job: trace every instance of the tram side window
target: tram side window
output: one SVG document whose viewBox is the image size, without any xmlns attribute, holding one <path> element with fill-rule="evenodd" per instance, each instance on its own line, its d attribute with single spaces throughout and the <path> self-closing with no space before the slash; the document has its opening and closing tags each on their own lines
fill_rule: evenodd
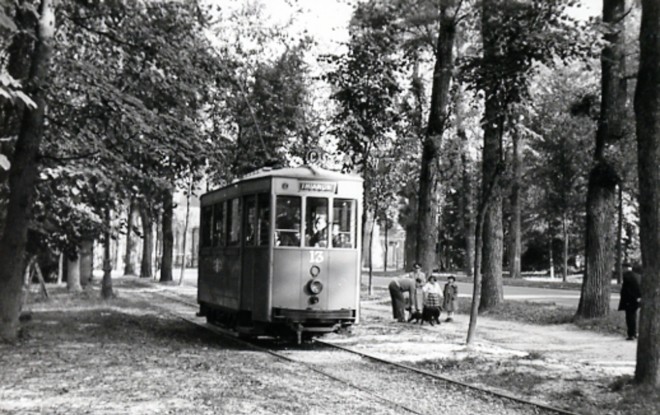
<svg viewBox="0 0 660 415">
<path fill-rule="evenodd" d="M 332 237 L 332 246 L 338 248 L 351 248 L 355 247 L 354 237 L 355 207 L 355 201 L 350 199 L 334 199 L 333 204 L 333 214 Z"/>
<path fill-rule="evenodd" d="M 306 241 L 305 246 L 314 247 L 328 247 L 328 198 L 307 197 L 305 217 L 305 222 L 306 226 L 305 231 L 306 236 L 305 241 Z"/>
<path fill-rule="evenodd" d="M 246 196 L 244 200 L 244 213 L 245 217 L 244 226 L 244 241 L 246 246 L 254 246 L 256 241 L 256 198 L 255 194 L 250 196 Z"/>
<path fill-rule="evenodd" d="M 270 194 L 259 194 L 258 197 L 258 212 L 257 217 L 258 245 L 261 246 L 268 246 L 270 239 L 269 225 L 270 221 Z"/>
<path fill-rule="evenodd" d="M 236 246 L 240 244 L 240 224 L 241 220 L 240 209 L 240 199 L 236 198 L 232 199 L 228 202 L 227 215 L 227 246 Z"/>
<path fill-rule="evenodd" d="M 212 228 L 213 210 L 213 206 L 204 206 L 201 211 L 200 236 L 201 239 L 200 242 L 201 247 L 210 247 L 212 244 L 213 226 Z"/>
<path fill-rule="evenodd" d="M 276 235 L 275 246 L 300 246 L 301 208 L 301 198 L 296 196 L 278 196 L 276 200 Z"/>
<path fill-rule="evenodd" d="M 225 202 L 221 202 L 213 205 L 213 215 L 212 238 L 212 245 L 215 247 L 224 246 L 224 238 L 225 224 L 224 220 L 225 216 Z"/>
</svg>

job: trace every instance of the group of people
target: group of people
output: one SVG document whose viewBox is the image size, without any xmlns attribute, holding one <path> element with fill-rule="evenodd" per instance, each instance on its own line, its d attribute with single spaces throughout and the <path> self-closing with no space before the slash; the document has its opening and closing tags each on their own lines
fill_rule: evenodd
<svg viewBox="0 0 660 415">
<path fill-rule="evenodd" d="M 453 316 L 458 307 L 458 288 L 455 282 L 455 277 L 450 276 L 443 289 L 434 275 L 430 274 L 427 278 L 420 264 L 416 263 L 413 267 L 413 272 L 401 277 L 393 279 L 388 286 L 392 302 L 393 318 L 399 322 L 406 322 L 411 320 L 406 318 L 406 310 L 410 311 L 410 315 L 432 315 L 439 324 L 439 316 L 442 311 L 448 313 L 445 322 L 453 322 Z"/>
<path fill-rule="evenodd" d="M 453 321 L 453 314 L 457 310 L 458 288 L 455 283 L 455 277 L 449 276 L 444 288 L 441 288 L 435 276 L 431 274 L 427 278 L 420 264 L 416 263 L 412 272 L 402 277 L 394 278 L 389 285 L 394 320 L 401 322 L 406 322 L 411 320 L 406 318 L 406 310 L 412 315 L 424 315 L 424 309 L 436 311 L 432 313 L 439 324 L 438 317 L 442 311 L 447 313 L 446 323 Z M 637 336 L 637 312 L 641 304 L 641 278 L 639 273 L 628 264 L 623 264 L 624 269 L 620 300 L 618 310 L 625 311 L 627 331 L 627 340 L 634 340 Z"/>
</svg>

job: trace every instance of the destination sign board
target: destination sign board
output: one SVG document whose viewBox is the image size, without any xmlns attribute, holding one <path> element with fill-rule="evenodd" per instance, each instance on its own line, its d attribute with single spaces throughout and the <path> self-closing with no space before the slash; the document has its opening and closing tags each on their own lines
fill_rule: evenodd
<svg viewBox="0 0 660 415">
<path fill-rule="evenodd" d="M 327 192 L 334 193 L 336 189 L 337 184 L 334 182 L 329 182 L 307 181 L 301 181 L 299 189 L 300 191 L 319 192 Z"/>
</svg>

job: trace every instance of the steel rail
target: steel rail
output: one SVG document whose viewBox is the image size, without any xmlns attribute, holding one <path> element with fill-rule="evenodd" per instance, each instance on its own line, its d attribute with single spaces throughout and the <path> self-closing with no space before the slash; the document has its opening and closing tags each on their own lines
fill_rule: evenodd
<svg viewBox="0 0 660 415">
<path fill-rule="evenodd" d="M 269 354 L 283 360 L 301 365 L 307 369 L 345 385 L 360 391 L 381 401 L 395 409 L 402 410 L 415 415 L 428 415 L 423 413 L 382 396 L 368 389 L 347 380 L 342 379 L 311 364 L 297 360 L 276 351 L 257 345 L 250 341 L 239 338 L 236 333 L 211 324 L 203 324 L 191 318 L 176 313 L 163 307 L 159 307 L 168 313 L 191 324 L 205 329 L 222 336 L 238 344 L 252 349 L 258 351 Z M 192 304 L 180 298 L 166 295 L 161 292 L 155 292 L 155 294 L 165 298 L 179 302 L 189 306 L 197 307 L 197 304 Z"/>
<path fill-rule="evenodd" d="M 445 376 L 401 363 L 389 361 L 366 353 L 351 349 L 347 347 L 324 341 L 316 338 L 314 342 L 327 346 L 345 351 L 369 359 L 389 365 L 414 372 L 439 380 L 454 384 L 481 392 L 490 394 L 500 398 L 514 401 L 549 411 L 564 415 L 579 415 L 579 414 L 538 402 L 531 401 L 518 397 L 514 395 L 467 383 Z"/>
<path fill-rule="evenodd" d="M 562 415 L 580 415 L 580 414 L 534 401 L 527 400 L 511 394 L 467 383 L 442 375 L 401 363 L 391 361 L 343 346 L 318 339 L 314 339 L 314 343 L 344 351 L 387 365 L 414 372 L 418 374 L 480 392 L 489 394 L 498 398 L 512 401 Z M 277 352 L 255 344 L 249 341 L 238 338 L 235 332 L 214 325 L 202 324 L 186 317 L 167 311 L 184 320 L 229 338 L 241 344 L 262 352 L 270 354 L 282 359 L 300 364 L 315 372 L 323 375 L 373 396 L 391 405 L 414 414 L 423 415 L 420 412 L 390 400 L 351 382 L 344 380 L 304 362 L 299 361 Z M 191 303 L 177 296 L 164 295 L 161 291 L 154 294 L 197 308 L 197 304 Z"/>
</svg>

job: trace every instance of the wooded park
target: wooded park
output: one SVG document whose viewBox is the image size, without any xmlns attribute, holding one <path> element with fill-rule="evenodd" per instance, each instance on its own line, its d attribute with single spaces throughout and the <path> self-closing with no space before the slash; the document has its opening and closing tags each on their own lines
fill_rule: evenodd
<svg viewBox="0 0 660 415">
<path fill-rule="evenodd" d="M 151 279 L 157 227 L 161 249 L 158 280 L 173 281 L 173 194 L 198 195 L 259 168 L 307 165 L 310 149 L 324 152 L 319 164 L 328 169 L 360 174 L 364 180 L 363 241 L 377 223 L 386 230 L 396 223 L 406 230 L 405 253 L 407 267 L 419 261 L 425 270 L 460 270 L 475 282 L 467 344 L 476 336 L 477 316 L 503 304 L 503 278 L 520 279 L 524 271 L 558 272 L 564 280 L 579 274 L 583 285 L 575 319 L 595 319 L 609 314 L 612 280 L 620 281 L 622 262 L 641 264 L 642 292 L 635 384 L 658 388 L 660 377 L 660 5 L 657 0 L 369 0 L 349 2 L 351 12 L 345 33 L 328 46 L 305 27 L 303 0 L 287 2 L 292 12 L 284 21 L 272 19 L 265 1 L 2 0 L 0 12 L 0 340 L 13 344 L 19 342 L 25 276 L 35 268 L 47 278 L 57 271 L 59 255 L 67 260 L 67 284 L 71 291 L 83 290 L 95 267 L 103 269 L 102 298 L 113 298 L 111 242 L 128 234 L 127 252 L 141 250 L 140 270 L 127 267 L 123 272 Z M 102 263 L 92 264 L 92 247 L 98 244 L 104 250 Z"/>
</svg>

